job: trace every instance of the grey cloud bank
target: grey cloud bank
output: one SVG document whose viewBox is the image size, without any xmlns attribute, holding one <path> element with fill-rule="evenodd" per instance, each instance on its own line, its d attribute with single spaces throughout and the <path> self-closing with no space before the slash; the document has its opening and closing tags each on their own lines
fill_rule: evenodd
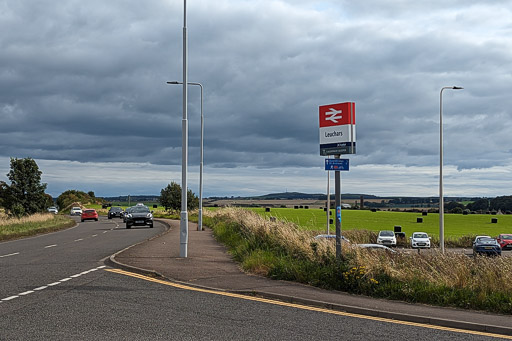
<svg viewBox="0 0 512 341">
<path fill-rule="evenodd" d="M 326 176 L 318 146 L 318 105 L 349 101 L 356 102 L 358 155 L 350 156 L 352 170 L 344 175 L 343 191 L 388 195 L 437 195 L 439 139 L 439 93 L 441 86 L 460 85 L 466 90 L 444 92 L 446 195 L 488 196 L 510 194 L 512 101 L 512 1 L 363 1 L 188 1 L 189 59 L 189 80 L 205 85 L 205 195 L 241 195 L 285 191 L 324 192 Z M 71 188 L 96 191 L 100 195 L 127 194 L 127 186 L 141 194 L 155 194 L 169 182 L 180 180 L 181 144 L 181 86 L 165 85 L 166 80 L 182 80 L 182 1 L 68 1 L 58 4 L 52 1 L 0 1 L 0 31 L 10 33 L 0 35 L 0 180 L 5 180 L 9 157 L 32 157 L 38 161 L 52 195 Z M 189 96 L 191 179 L 196 175 L 199 161 L 199 89 L 191 86 Z"/>
</svg>

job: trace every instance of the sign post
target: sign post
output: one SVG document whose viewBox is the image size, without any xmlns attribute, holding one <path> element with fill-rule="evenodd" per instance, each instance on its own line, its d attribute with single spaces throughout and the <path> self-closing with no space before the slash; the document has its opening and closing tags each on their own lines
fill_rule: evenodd
<svg viewBox="0 0 512 341">
<path fill-rule="evenodd" d="M 320 106 L 319 111 L 320 140 L 320 155 L 325 156 L 330 155 L 334 155 L 335 159 L 325 159 L 325 169 L 329 171 L 332 170 L 335 172 L 335 195 L 336 217 L 336 258 L 340 260 L 342 251 L 341 236 L 341 224 L 342 220 L 341 211 L 341 180 L 340 171 L 348 171 L 349 164 L 347 159 L 340 159 L 341 154 L 355 154 L 355 103 L 351 102 L 340 103 Z"/>
</svg>

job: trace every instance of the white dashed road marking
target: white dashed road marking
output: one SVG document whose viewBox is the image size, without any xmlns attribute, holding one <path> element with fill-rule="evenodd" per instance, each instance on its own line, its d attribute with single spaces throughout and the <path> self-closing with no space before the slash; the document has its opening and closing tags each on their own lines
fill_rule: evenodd
<svg viewBox="0 0 512 341">
<path fill-rule="evenodd" d="M 15 252 L 17 253 L 13 253 L 0 256 L 0 258 L 8 257 L 20 254 L 19 252 Z"/>
<path fill-rule="evenodd" d="M 50 245 L 43 247 L 46 248 L 50 248 L 55 247 L 58 245 L 56 244 L 52 244 L 54 245 Z"/>
<path fill-rule="evenodd" d="M 79 239 L 74 240 L 75 242 L 84 240 L 81 238 Z"/>
<path fill-rule="evenodd" d="M 107 267 L 103 265 L 80 273 L 78 274 L 72 275 L 70 276 L 55 282 L 26 291 L 9 297 L 4 298 L 0 300 L 0 303 L 3 302 L 9 301 L 20 297 L 21 296 L 25 296 L 48 288 L 71 280 L 75 278 L 77 278 L 88 273 L 96 271 L 100 269 L 106 268 Z"/>
</svg>

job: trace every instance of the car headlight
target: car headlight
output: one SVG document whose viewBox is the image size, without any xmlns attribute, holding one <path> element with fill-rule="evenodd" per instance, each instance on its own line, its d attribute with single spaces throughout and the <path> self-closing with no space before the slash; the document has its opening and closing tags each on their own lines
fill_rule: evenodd
<svg viewBox="0 0 512 341">
<path fill-rule="evenodd" d="M 127 218 L 132 218 L 132 216 L 133 215 L 129 214 L 128 213 Z"/>
<path fill-rule="evenodd" d="M 152 218 L 152 214 L 150 213 L 148 213 L 146 217 L 148 218 Z"/>
</svg>

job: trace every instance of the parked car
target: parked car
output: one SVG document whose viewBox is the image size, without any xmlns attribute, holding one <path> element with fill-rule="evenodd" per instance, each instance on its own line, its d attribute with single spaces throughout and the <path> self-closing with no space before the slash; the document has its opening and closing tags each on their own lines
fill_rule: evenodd
<svg viewBox="0 0 512 341">
<path fill-rule="evenodd" d="M 485 236 L 478 236 L 473 243 L 473 255 L 483 254 L 488 255 L 501 255 L 502 250 L 500 245 L 497 240 L 491 237 Z"/>
<path fill-rule="evenodd" d="M 511 250 L 512 248 L 512 234 L 501 234 L 497 237 L 497 241 L 502 249 L 503 250 Z"/>
<path fill-rule="evenodd" d="M 98 221 L 98 214 L 95 209 L 87 209 L 83 211 L 81 215 L 81 222 L 83 222 L 86 220 L 93 220 Z"/>
<path fill-rule="evenodd" d="M 108 219 L 112 219 L 114 217 L 121 217 L 121 212 L 123 212 L 123 209 L 120 207 L 111 207 L 109 210 L 108 215 Z"/>
<path fill-rule="evenodd" d="M 336 234 L 321 234 L 314 237 L 316 239 L 330 239 L 335 240 L 336 238 Z M 343 242 L 350 242 L 350 240 L 343 236 L 341 236 L 342 243 Z"/>
<path fill-rule="evenodd" d="M 410 238 L 411 246 L 412 249 L 430 248 L 431 246 L 431 237 L 429 237 L 427 233 L 423 232 L 414 232 Z"/>
<path fill-rule="evenodd" d="M 398 252 L 394 250 L 389 247 L 386 246 L 381 244 L 373 244 L 369 243 L 371 244 L 357 244 L 358 247 L 367 249 L 371 249 L 380 251 L 384 251 L 392 253 L 396 253 Z"/>
<path fill-rule="evenodd" d="M 50 213 L 58 214 L 58 210 L 57 208 L 53 206 L 54 207 L 49 207 L 48 210 L 49 214 Z"/>
<path fill-rule="evenodd" d="M 396 237 L 393 231 L 389 230 L 382 230 L 384 231 L 380 231 L 377 237 L 377 244 L 389 246 L 396 246 L 397 242 Z"/>
<path fill-rule="evenodd" d="M 137 206 L 132 207 L 129 213 L 125 215 L 126 221 L 126 228 L 128 229 L 134 226 L 148 226 L 153 229 L 153 218 L 152 213 L 147 206 L 142 205 L 142 206 L 137 205 Z"/>
<path fill-rule="evenodd" d="M 82 209 L 79 207 L 72 207 L 70 211 L 70 214 L 71 216 L 80 215 L 82 214 Z"/>
</svg>

